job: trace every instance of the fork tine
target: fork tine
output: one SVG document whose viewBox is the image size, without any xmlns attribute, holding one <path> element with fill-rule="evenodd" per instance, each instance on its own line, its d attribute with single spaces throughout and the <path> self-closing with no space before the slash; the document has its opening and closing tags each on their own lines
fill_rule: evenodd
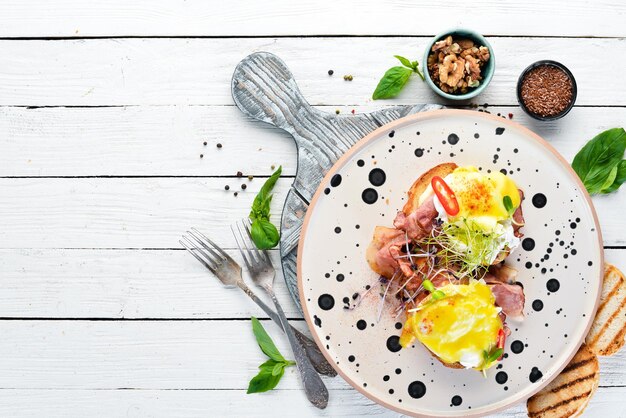
<svg viewBox="0 0 626 418">
<path fill-rule="evenodd" d="M 219 264 L 219 262 L 223 262 L 226 257 L 224 257 L 220 254 L 219 254 L 213 249 L 204 241 L 193 232 L 191 231 L 187 231 L 187 233 L 191 236 L 203 247 L 208 251 L 209 251 L 216 261 L 215 260 L 215 264 Z"/>
<path fill-rule="evenodd" d="M 265 258 L 265 261 L 269 263 L 270 267 L 272 264 L 268 254 L 267 251 L 263 250 L 259 250 L 254 243 L 252 239 L 250 228 L 250 221 L 248 218 L 248 221 L 242 220 L 241 222 L 254 249 L 256 253 L 257 257 L 257 259 Z"/>
<path fill-rule="evenodd" d="M 224 258 L 229 259 L 230 259 L 230 256 L 216 244 L 201 232 L 194 227 L 190 228 L 199 235 L 218 251 L 218 252 L 222 254 Z"/>
<path fill-rule="evenodd" d="M 233 225 L 230 225 L 230 228 L 233 235 L 235 239 L 237 246 L 246 266 L 248 270 L 251 270 L 251 266 L 250 263 L 243 250 L 243 248 L 240 242 L 240 238 L 234 228 Z"/>
<path fill-rule="evenodd" d="M 207 261 L 201 257 L 191 248 L 185 243 L 181 240 L 179 240 L 179 243 L 192 255 L 214 274 L 215 274 L 216 270 L 215 266 L 214 266 Z M 185 236 L 183 236 L 183 239 L 189 241 L 191 244 L 191 241 Z M 198 248 L 194 248 L 199 252 L 202 253 Z"/>
<path fill-rule="evenodd" d="M 251 243 L 251 247 L 256 251 L 256 246 L 253 242 L 248 232 L 248 235 L 250 239 L 249 241 L 248 241 L 243 234 L 239 225 L 240 222 L 236 222 L 236 226 L 244 246 L 252 263 L 256 263 L 259 261 L 259 257 L 256 257 L 256 254 L 249 248 L 248 243 Z M 245 225 L 244 228 L 245 230 Z"/>
</svg>

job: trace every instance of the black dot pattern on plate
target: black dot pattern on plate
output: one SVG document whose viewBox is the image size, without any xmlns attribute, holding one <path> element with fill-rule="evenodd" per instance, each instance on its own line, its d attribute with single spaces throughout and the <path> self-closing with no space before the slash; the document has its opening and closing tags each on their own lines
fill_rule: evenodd
<svg viewBox="0 0 626 418">
<path fill-rule="evenodd" d="M 362 320 L 358 320 L 356 325 L 358 330 L 365 330 L 367 326 L 367 322 L 365 320 L 361 319 Z"/>
<path fill-rule="evenodd" d="M 419 148 L 415 149 L 414 153 L 416 157 L 422 157 L 424 154 L 424 149 L 422 148 Z"/>
<path fill-rule="evenodd" d="M 524 350 L 524 346 L 523 342 L 519 340 L 516 340 L 511 343 L 511 351 L 515 354 L 519 354 Z"/>
<path fill-rule="evenodd" d="M 337 274 L 336 279 L 339 282 L 343 282 L 345 278 L 345 276 L 344 275 L 340 273 L 341 274 Z"/>
<path fill-rule="evenodd" d="M 538 312 L 542 310 L 544 305 L 542 301 L 538 299 L 537 299 L 532 302 L 532 309 Z"/>
<path fill-rule="evenodd" d="M 535 241 L 531 238 L 527 238 L 529 237 L 522 239 L 522 248 L 527 251 L 532 251 L 535 247 Z"/>
<path fill-rule="evenodd" d="M 503 384 L 507 382 L 508 378 L 507 372 L 501 371 L 496 374 L 495 379 L 498 384 Z"/>
<path fill-rule="evenodd" d="M 543 375 L 541 371 L 536 367 L 533 367 L 530 372 L 529 377 L 530 382 L 534 383 L 543 377 Z"/>
<path fill-rule="evenodd" d="M 560 283 L 557 279 L 553 278 L 549 280 L 548 281 L 546 284 L 548 291 L 552 292 L 556 292 L 558 291 L 560 287 Z"/>
<path fill-rule="evenodd" d="M 372 188 L 366 188 L 362 193 L 362 200 L 367 204 L 374 204 L 378 199 L 378 194 L 376 190 Z"/>
<path fill-rule="evenodd" d="M 322 325 L 322 322 L 320 318 L 316 315 L 314 315 L 314 324 L 319 327 L 323 326 Z"/>
<path fill-rule="evenodd" d="M 504 133 L 505 129 L 506 128 L 501 127 L 497 127 L 499 128 L 496 128 L 495 133 L 497 135 L 502 135 Z"/>
<path fill-rule="evenodd" d="M 382 185 L 385 183 L 386 179 L 386 175 L 384 171 L 379 168 L 375 168 L 370 171 L 369 176 L 369 180 L 371 184 L 377 187 Z"/>
<path fill-rule="evenodd" d="M 532 198 L 532 202 L 535 207 L 539 209 L 540 209 L 546 206 L 547 202 L 547 197 L 542 193 L 536 193 Z"/>
<path fill-rule="evenodd" d="M 400 351 L 402 347 L 401 346 L 399 342 L 400 339 L 399 336 L 393 335 L 394 336 L 390 336 L 387 340 L 386 345 L 389 350 L 390 351 L 395 353 L 396 352 Z"/>
<path fill-rule="evenodd" d="M 452 406 L 458 406 L 462 404 L 462 397 L 458 395 L 456 395 L 452 397 L 451 402 Z"/>
<path fill-rule="evenodd" d="M 342 176 L 340 174 L 336 174 L 331 178 L 330 185 L 333 187 L 337 187 L 341 184 L 342 180 Z"/>
<path fill-rule="evenodd" d="M 360 159 L 357 162 L 357 166 L 362 167 L 366 164 L 365 163 L 364 160 Z"/>
<path fill-rule="evenodd" d="M 455 145 L 459 142 L 459 138 L 457 134 L 451 133 L 448 137 L 448 143 L 451 145 Z"/>
<path fill-rule="evenodd" d="M 338 226 L 334 228 L 334 232 L 338 234 L 341 233 L 341 228 Z"/>
<path fill-rule="evenodd" d="M 335 304 L 335 301 L 332 295 L 328 294 L 322 294 L 318 299 L 318 303 L 319 307 L 323 310 L 329 310 L 333 308 Z"/>
<path fill-rule="evenodd" d="M 408 387 L 408 392 L 411 397 L 415 399 L 418 399 L 423 397 L 426 393 L 426 387 L 424 383 L 420 381 L 415 381 L 411 383 L 410 383 Z"/>
</svg>

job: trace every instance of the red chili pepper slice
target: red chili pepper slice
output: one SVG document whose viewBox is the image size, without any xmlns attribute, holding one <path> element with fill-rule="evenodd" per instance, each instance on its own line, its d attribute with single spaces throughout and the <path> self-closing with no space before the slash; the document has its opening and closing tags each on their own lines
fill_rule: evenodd
<svg viewBox="0 0 626 418">
<path fill-rule="evenodd" d="M 441 177 L 437 176 L 434 176 L 431 181 L 432 187 L 439 201 L 448 215 L 453 216 L 457 215 L 460 209 L 459 205 L 454 193 Z"/>
<path fill-rule="evenodd" d="M 500 329 L 498 332 L 497 338 L 496 347 L 500 349 L 504 349 L 506 337 L 504 330 L 505 329 Z M 503 355 L 501 355 L 498 359 L 499 362 L 503 357 Z"/>
</svg>

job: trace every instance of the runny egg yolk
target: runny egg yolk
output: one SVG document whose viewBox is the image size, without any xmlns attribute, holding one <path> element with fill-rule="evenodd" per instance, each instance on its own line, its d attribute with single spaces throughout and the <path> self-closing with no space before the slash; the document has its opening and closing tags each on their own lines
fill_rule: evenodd
<svg viewBox="0 0 626 418">
<path fill-rule="evenodd" d="M 520 197 L 517 186 L 513 180 L 500 172 L 495 172 L 487 174 L 482 174 L 474 166 L 467 166 L 457 168 L 444 179 L 454 193 L 459 205 L 459 213 L 449 219 L 452 221 L 465 218 L 480 221 L 487 225 L 510 218 L 510 214 L 504 204 L 504 197 L 508 195 L 511 199 L 512 207 L 517 208 L 520 204 Z"/>
<path fill-rule="evenodd" d="M 494 305 L 495 299 L 489 287 L 483 281 L 474 281 L 466 285 L 449 284 L 438 289 L 446 295 L 443 299 L 434 300 L 429 296 L 421 302 L 416 311 L 412 313 L 405 323 L 400 340 L 400 344 L 405 347 L 411 344 L 415 338 L 446 363 L 460 363 L 467 367 L 482 368 L 489 365 L 483 364 L 484 352 L 491 352 L 496 342 L 498 332 L 504 327 L 499 315 L 499 309 Z"/>
</svg>

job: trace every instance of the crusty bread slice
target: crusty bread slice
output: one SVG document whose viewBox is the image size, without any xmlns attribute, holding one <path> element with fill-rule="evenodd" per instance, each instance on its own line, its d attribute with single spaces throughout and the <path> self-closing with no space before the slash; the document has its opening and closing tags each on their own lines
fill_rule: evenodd
<svg viewBox="0 0 626 418">
<path fill-rule="evenodd" d="M 430 186 L 432 178 L 435 176 L 445 177 L 457 168 L 457 164 L 449 162 L 451 163 L 443 163 L 433 167 L 424 173 L 416 180 L 408 191 L 408 198 L 403 208 L 403 211 L 407 216 L 416 210 L 419 206 L 421 194 Z"/>
<path fill-rule="evenodd" d="M 599 366 L 597 357 L 584 343 L 575 356 L 561 373 L 541 391 L 531 397 L 527 402 L 528 417 L 533 418 L 563 418 L 580 416 L 597 388 L 599 383 Z"/>
<path fill-rule="evenodd" d="M 600 305 L 591 328 L 586 338 L 586 343 L 592 351 L 598 355 L 607 356 L 616 353 L 624 344 L 624 339 L 626 332 L 626 281 L 622 272 L 613 265 L 606 263 Z"/>
</svg>

